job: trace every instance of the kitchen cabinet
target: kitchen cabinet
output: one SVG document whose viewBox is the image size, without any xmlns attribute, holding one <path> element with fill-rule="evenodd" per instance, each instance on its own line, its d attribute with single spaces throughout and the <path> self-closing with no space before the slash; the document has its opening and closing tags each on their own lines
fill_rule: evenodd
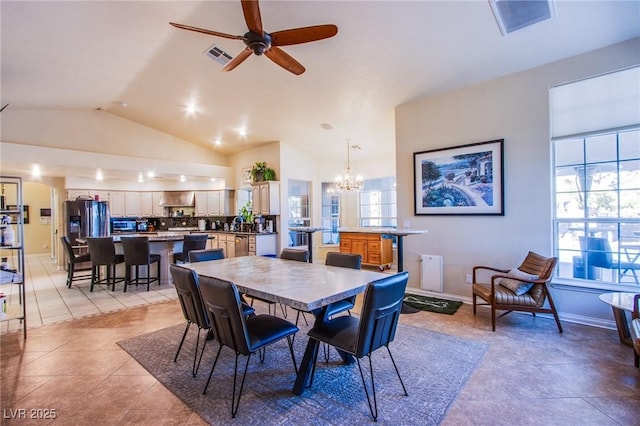
<svg viewBox="0 0 640 426">
<path fill-rule="evenodd" d="M 218 234 L 209 234 L 209 237 L 207 241 L 206 249 L 215 249 L 219 248 L 218 241 Z"/>
<path fill-rule="evenodd" d="M 363 264 L 379 266 L 381 270 L 384 266 L 389 265 L 393 262 L 392 241 L 390 238 L 383 238 L 383 234 L 369 233 L 356 233 L 340 232 L 340 253 L 361 254 Z"/>
<path fill-rule="evenodd" d="M 225 254 L 225 258 L 231 258 L 235 257 L 235 234 L 218 234 L 218 248 L 222 248 Z"/>
<path fill-rule="evenodd" d="M 252 211 L 254 215 L 280 215 L 280 182 L 274 181 L 266 181 L 264 182 L 252 183 Z"/>
<path fill-rule="evenodd" d="M 141 213 L 140 206 L 141 208 L 140 197 L 140 192 L 125 192 L 125 200 L 124 204 L 125 210 L 125 217 L 140 217 Z"/>
<path fill-rule="evenodd" d="M 152 192 L 152 217 L 161 217 L 165 216 L 165 208 L 162 206 L 160 204 L 163 194 L 162 192 L 156 191 L 157 192 Z"/>
<path fill-rule="evenodd" d="M 125 205 L 124 192 L 120 191 L 113 191 L 109 193 L 109 203 L 110 213 L 111 217 L 125 217 Z"/>
<path fill-rule="evenodd" d="M 258 234 L 254 235 L 249 235 L 249 247 L 248 252 L 250 256 L 261 255 L 276 255 L 276 234 Z"/>
<path fill-rule="evenodd" d="M 140 216 L 145 217 L 162 217 L 164 208 L 160 205 L 160 201 L 162 197 L 162 192 L 139 192 L 140 202 Z"/>
<path fill-rule="evenodd" d="M 199 191 L 195 192 L 195 216 L 228 216 L 232 215 L 231 211 L 231 207 L 233 204 L 234 191 L 230 190 L 218 190 L 214 191 Z"/>
</svg>

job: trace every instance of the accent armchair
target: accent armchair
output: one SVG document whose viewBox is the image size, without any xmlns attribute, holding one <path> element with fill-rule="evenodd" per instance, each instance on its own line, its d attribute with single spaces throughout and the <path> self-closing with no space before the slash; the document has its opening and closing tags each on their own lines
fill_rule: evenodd
<svg viewBox="0 0 640 426">
<path fill-rule="evenodd" d="M 515 311 L 531 312 L 535 317 L 535 313 L 549 313 L 553 315 L 560 333 L 563 331 L 555 305 L 548 286 L 557 262 L 557 257 L 545 257 L 530 251 L 520 266 L 512 269 L 501 269 L 489 266 L 474 266 L 473 271 L 473 312 L 475 316 L 477 305 L 491 305 L 492 331 L 496 329 L 496 310 L 506 310 L 500 317 Z M 478 282 L 480 270 L 499 273 L 491 275 L 490 282 Z M 477 298 L 481 299 L 487 303 L 477 303 Z M 548 308 L 544 305 L 548 299 Z"/>
</svg>

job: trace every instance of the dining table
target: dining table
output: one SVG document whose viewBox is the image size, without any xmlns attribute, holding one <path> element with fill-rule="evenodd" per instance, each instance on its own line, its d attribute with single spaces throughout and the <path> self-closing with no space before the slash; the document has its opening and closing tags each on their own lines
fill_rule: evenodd
<svg viewBox="0 0 640 426">
<path fill-rule="evenodd" d="M 313 312 L 316 326 L 329 319 L 326 315 L 327 307 L 332 303 L 362 293 L 369 282 L 388 277 L 388 274 L 375 271 L 345 268 L 314 263 L 306 263 L 282 259 L 258 256 L 244 256 L 203 262 L 189 263 L 182 266 L 192 269 L 200 276 L 212 277 L 233 282 L 241 293 L 275 302 L 300 310 Z M 301 395 L 309 382 L 319 342 L 309 338 L 292 391 L 295 395 Z M 353 358 L 347 353 L 339 352 L 345 364 L 353 362 Z"/>
</svg>

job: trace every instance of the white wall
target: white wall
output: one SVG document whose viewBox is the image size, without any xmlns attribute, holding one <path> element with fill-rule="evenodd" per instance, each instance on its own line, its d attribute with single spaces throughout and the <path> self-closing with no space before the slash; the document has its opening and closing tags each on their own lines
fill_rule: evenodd
<svg viewBox="0 0 640 426">
<path fill-rule="evenodd" d="M 410 102 L 396 108 L 396 160 L 398 199 L 398 224 L 409 219 L 412 228 L 426 228 L 430 233 L 405 238 L 405 269 L 410 272 L 410 287 L 419 287 L 418 254 L 435 254 L 444 256 L 445 280 L 445 293 L 466 297 L 471 297 L 471 286 L 465 283 L 465 274 L 470 274 L 473 265 L 517 266 L 530 249 L 549 256 L 552 252 L 551 220 L 552 216 L 548 92 L 550 86 L 595 75 L 640 63 L 640 38 L 460 90 Z M 505 216 L 414 216 L 413 153 L 421 151 L 504 138 Z M 593 300 L 595 296 L 576 304 L 564 295 L 557 294 L 559 309 L 569 315 L 611 315 L 604 305 Z"/>
<path fill-rule="evenodd" d="M 192 162 L 195 157 L 202 163 L 228 166 L 227 157 L 205 148 L 111 114 L 105 111 L 55 110 L 14 110 L 8 109 L 2 113 L 2 141 L 15 143 L 98 153 L 103 153 L 142 158 L 153 158 L 179 162 L 184 161 Z"/>
</svg>

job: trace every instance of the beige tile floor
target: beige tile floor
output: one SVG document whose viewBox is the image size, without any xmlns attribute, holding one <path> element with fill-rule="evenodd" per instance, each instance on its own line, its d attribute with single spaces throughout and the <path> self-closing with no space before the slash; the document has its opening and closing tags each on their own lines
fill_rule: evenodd
<svg viewBox="0 0 640 426">
<path fill-rule="evenodd" d="M 81 288 L 68 290 L 64 285 L 64 273 L 55 270 L 47 259 L 29 257 L 30 296 L 35 304 L 30 310 L 28 339 L 24 342 L 21 332 L 3 330 L 1 344 L 1 382 L 2 424 L 135 424 L 204 424 L 203 420 L 169 392 L 114 343 L 120 340 L 182 322 L 182 314 L 171 288 L 158 290 L 155 295 L 135 291 L 130 295 L 103 290 L 90 294 Z M 499 320 L 497 332 L 491 332 L 488 312 L 482 309 L 475 318 L 469 305 L 464 305 L 452 316 L 423 312 L 401 316 L 402 323 L 487 343 L 489 347 L 474 373 L 450 408 L 443 425 L 640 425 L 640 370 L 633 366 L 632 349 L 620 344 L 615 331 L 564 323 L 565 333 L 559 334 L 552 319 L 514 313 Z M 10 419 L 12 410 L 21 409 L 55 410 L 56 420 Z"/>
</svg>

